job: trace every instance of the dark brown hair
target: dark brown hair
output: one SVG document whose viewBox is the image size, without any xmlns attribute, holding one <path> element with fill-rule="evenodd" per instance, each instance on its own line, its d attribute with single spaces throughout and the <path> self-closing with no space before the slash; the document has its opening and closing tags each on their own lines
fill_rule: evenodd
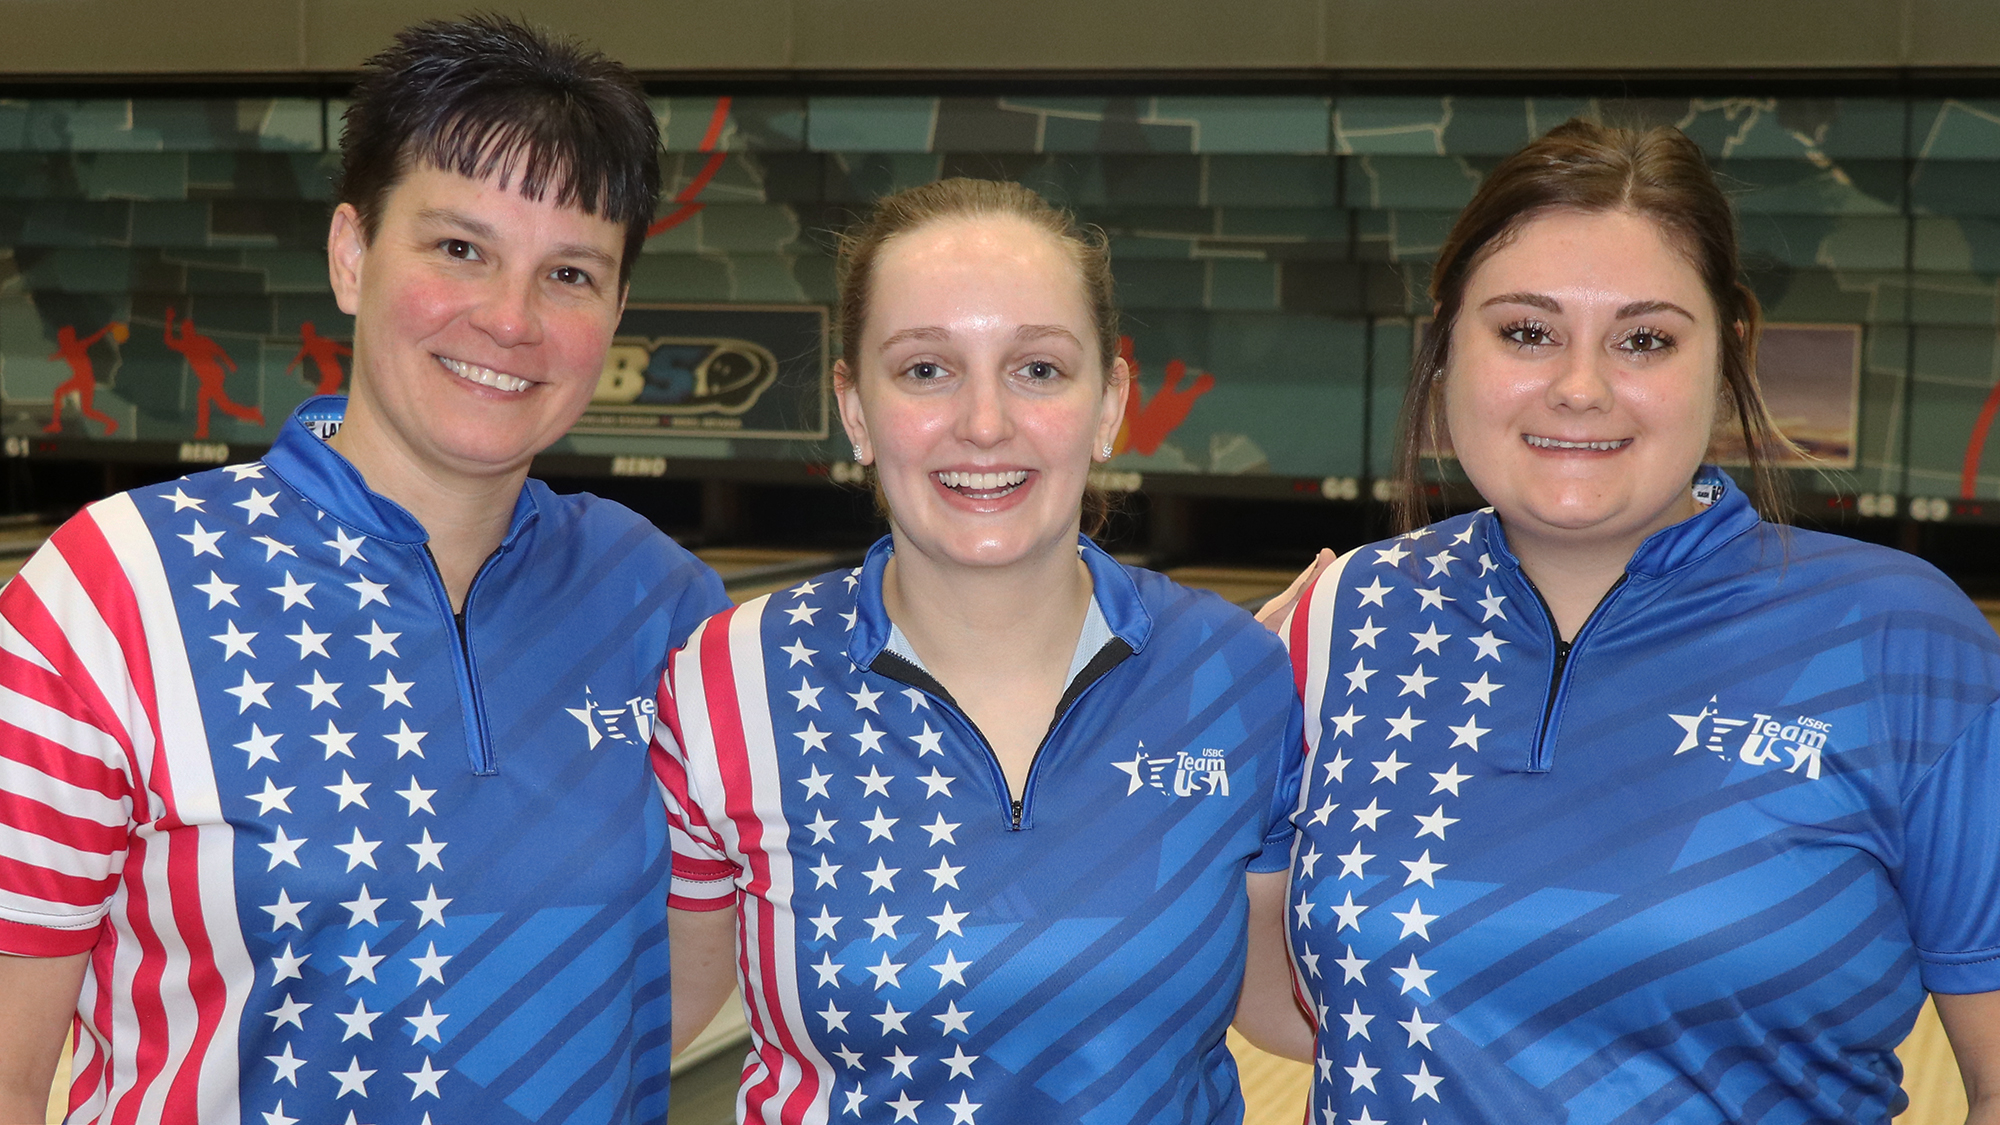
<svg viewBox="0 0 2000 1125">
<path fill-rule="evenodd" d="M 1696 270 L 1719 315 L 1720 386 L 1748 454 L 1750 500 L 1766 519 L 1782 522 L 1788 509 L 1786 481 L 1773 466 L 1773 457 L 1792 448 L 1771 419 L 1756 381 L 1756 352 L 1763 316 L 1756 296 L 1742 281 L 1734 213 L 1698 147 L 1676 128 L 1660 127 L 1639 131 L 1572 118 L 1502 161 L 1487 177 L 1455 223 L 1437 258 L 1428 289 L 1436 311 L 1432 329 L 1416 350 L 1403 406 L 1396 461 L 1400 487 L 1397 509 L 1402 531 L 1424 526 L 1432 515 L 1422 475 L 1425 450 L 1444 447 L 1443 384 L 1453 330 L 1472 272 L 1530 220 L 1556 209 L 1583 212 L 1629 211 L 1653 221 Z"/>
<path fill-rule="evenodd" d="M 344 116 L 336 200 L 355 206 L 364 236 L 372 242 L 385 198 L 413 167 L 425 166 L 479 180 L 497 175 L 530 201 L 552 196 L 554 203 L 610 220 L 626 228 L 619 283 L 624 286 L 647 235 L 660 191 L 658 127 L 640 84 L 623 66 L 596 51 L 498 15 L 474 15 L 460 20 L 427 22 L 404 29 L 389 48 L 368 60 Z"/>
<path fill-rule="evenodd" d="M 1102 231 L 1081 226 L 1072 214 L 1019 183 L 952 177 L 878 198 L 864 218 L 839 236 L 836 260 L 836 331 L 851 379 L 861 353 L 860 336 L 871 303 L 875 266 L 883 247 L 892 239 L 938 221 L 999 215 L 1021 219 L 1050 236 L 1065 250 L 1076 267 L 1090 309 L 1103 376 L 1108 379 L 1119 354 L 1119 317 L 1107 241 Z M 1111 510 L 1110 497 L 1095 486 L 1086 486 L 1082 501 L 1081 529 L 1094 538 L 1103 531 Z M 885 500 L 871 470 L 869 476 L 878 510 L 887 515 Z"/>
</svg>

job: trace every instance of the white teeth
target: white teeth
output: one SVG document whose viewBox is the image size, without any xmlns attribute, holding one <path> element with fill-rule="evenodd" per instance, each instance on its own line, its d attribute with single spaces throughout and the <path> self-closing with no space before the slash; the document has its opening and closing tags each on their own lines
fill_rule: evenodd
<svg viewBox="0 0 2000 1125">
<path fill-rule="evenodd" d="M 1533 447 L 1556 450 L 1575 450 L 1608 451 L 1619 449 L 1629 443 L 1630 439 L 1621 439 L 1601 441 L 1568 441 L 1529 434 L 1524 436 L 1527 443 Z"/>
<path fill-rule="evenodd" d="M 438 357 L 441 364 L 460 377 L 482 385 L 505 391 L 516 392 L 525 390 L 532 385 L 530 381 L 483 367 L 450 358 Z"/>
<path fill-rule="evenodd" d="M 938 480 L 947 487 L 972 491 L 991 491 L 1012 488 L 1024 483 L 1029 475 L 1024 469 L 1004 472 L 973 473 L 957 471 L 945 471 L 937 474 Z"/>
</svg>

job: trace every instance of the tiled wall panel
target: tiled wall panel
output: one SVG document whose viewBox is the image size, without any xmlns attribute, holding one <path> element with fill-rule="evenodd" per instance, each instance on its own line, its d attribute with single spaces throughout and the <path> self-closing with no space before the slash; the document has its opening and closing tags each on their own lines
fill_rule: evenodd
<svg viewBox="0 0 2000 1125">
<path fill-rule="evenodd" d="M 1141 409 L 1186 412 L 1170 432 L 1133 433 L 1114 467 L 1152 473 L 1378 476 L 1390 472 L 1394 425 L 1431 261 L 1459 209 L 1503 155 L 1573 114 L 1682 128 L 1705 149 L 1738 205 L 1750 278 L 1773 322 L 1861 325 L 1855 468 L 1832 475 L 1841 488 L 2000 499 L 2000 454 L 1968 448 L 1976 417 L 2000 391 L 2000 101 L 1729 97 L 1619 101 L 1543 97 L 1035 96 L 678 96 L 653 99 L 665 140 L 663 217 L 633 272 L 633 302 L 829 305 L 835 235 L 874 195 L 956 174 L 1016 179 L 1071 208 L 1107 234 L 1141 376 Z M 322 249 L 343 106 L 337 99 L 0 99 L 0 420 L 8 436 L 40 436 L 51 423 L 51 399 L 77 372 L 57 351 L 62 327 L 84 336 L 115 320 L 130 334 L 90 345 L 95 407 L 118 422 L 114 433 L 66 400 L 55 426 L 66 440 L 180 442 L 194 437 L 195 376 L 161 336 L 169 307 L 222 346 L 237 365 L 223 391 L 263 411 L 266 423 L 213 419 L 208 437 L 255 445 L 318 378 L 299 357 L 303 328 L 343 341 L 352 331 L 328 293 Z M 839 444 L 707 436 L 570 439 L 570 449 L 693 457 L 828 459 Z"/>
</svg>

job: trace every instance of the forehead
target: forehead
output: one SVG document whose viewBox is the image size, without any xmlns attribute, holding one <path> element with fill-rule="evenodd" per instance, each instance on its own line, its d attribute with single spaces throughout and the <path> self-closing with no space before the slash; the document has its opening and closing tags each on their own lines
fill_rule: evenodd
<svg viewBox="0 0 2000 1125">
<path fill-rule="evenodd" d="M 1706 305 L 1706 287 L 1688 256 L 1662 226 L 1644 215 L 1624 210 L 1588 212 L 1560 209 L 1534 216 L 1519 225 L 1478 263 L 1467 280 L 1467 303 L 1474 306 L 1494 295 L 1518 291 L 1589 301 L 1598 297 L 1623 303 L 1639 300 L 1671 300 L 1693 310 L 1696 302 Z"/>
<path fill-rule="evenodd" d="M 518 177 L 509 178 L 506 168 L 478 179 L 419 163 L 406 171 L 383 197 L 378 223 L 437 221 L 449 218 L 468 219 L 489 227 L 500 236 L 510 238 L 540 238 L 610 250 L 615 262 L 623 249 L 625 229 L 602 215 L 591 215 L 574 206 L 556 203 L 553 191 L 533 200 L 520 193 Z"/>
<path fill-rule="evenodd" d="M 1060 324 L 1071 328 L 1080 339 L 1089 339 L 1091 318 L 1080 269 L 1066 247 L 1050 233 L 1024 219 L 1007 214 L 940 219 L 891 237 L 881 248 L 874 267 L 865 332 L 879 336 L 918 324 L 954 328 L 983 323 Z"/>
</svg>

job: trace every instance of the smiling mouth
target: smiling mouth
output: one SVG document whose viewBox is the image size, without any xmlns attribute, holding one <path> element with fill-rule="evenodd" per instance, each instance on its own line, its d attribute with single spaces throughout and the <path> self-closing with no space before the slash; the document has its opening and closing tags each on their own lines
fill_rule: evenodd
<svg viewBox="0 0 2000 1125">
<path fill-rule="evenodd" d="M 1025 470 L 978 473 L 958 471 L 943 471 L 932 474 L 940 484 L 970 499 L 989 500 L 1006 496 L 1026 482 L 1030 474 Z"/>
<path fill-rule="evenodd" d="M 1621 449 L 1632 443 L 1630 438 L 1596 441 L 1570 441 L 1529 434 L 1523 436 L 1526 443 L 1535 448 L 1559 451 L 1588 451 L 1607 452 Z"/>
<path fill-rule="evenodd" d="M 509 392 L 521 392 L 533 385 L 530 381 L 473 364 L 437 355 L 438 362 L 449 371 L 461 378 L 491 388 Z"/>
</svg>

